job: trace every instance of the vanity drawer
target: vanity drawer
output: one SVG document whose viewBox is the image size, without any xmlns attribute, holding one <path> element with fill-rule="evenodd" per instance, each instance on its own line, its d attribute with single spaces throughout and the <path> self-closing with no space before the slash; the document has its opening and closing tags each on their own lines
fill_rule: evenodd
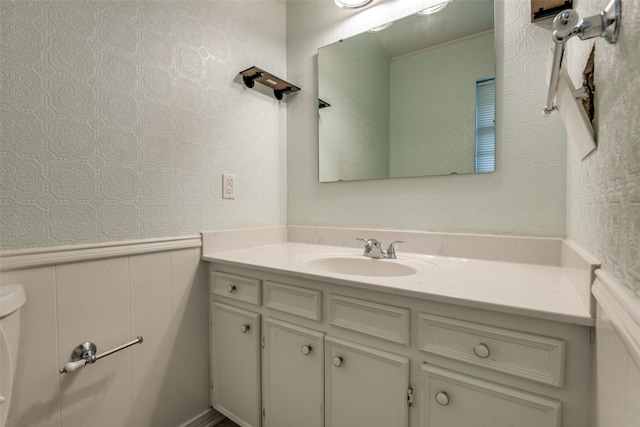
<svg viewBox="0 0 640 427">
<path fill-rule="evenodd" d="M 246 302 L 257 305 L 261 305 L 261 299 L 260 288 L 261 280 L 237 275 L 214 271 L 210 273 L 210 291 L 214 294 L 236 300 Z"/>
<path fill-rule="evenodd" d="M 419 346 L 420 350 L 473 364 L 553 386 L 563 387 L 565 343 L 561 340 L 453 319 L 420 313 Z"/>
<path fill-rule="evenodd" d="M 427 364 L 421 364 L 420 417 L 420 426 L 430 427 L 441 426 L 543 427 L 561 427 L 562 402 L 556 400 L 482 380 Z"/>
<path fill-rule="evenodd" d="M 264 286 L 264 305 L 269 308 L 291 314 L 317 321 L 321 321 L 321 315 L 322 293 L 319 291 L 302 288 L 270 281 L 265 281 Z"/>
<path fill-rule="evenodd" d="M 338 295 L 331 294 L 329 300 L 329 308 L 330 324 L 405 345 L 409 347 L 409 325 L 410 311 L 406 309 Z"/>
</svg>

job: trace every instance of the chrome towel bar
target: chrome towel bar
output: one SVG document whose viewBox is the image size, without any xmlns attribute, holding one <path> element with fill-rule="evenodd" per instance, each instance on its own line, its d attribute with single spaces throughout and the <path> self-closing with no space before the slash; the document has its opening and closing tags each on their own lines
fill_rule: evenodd
<svg viewBox="0 0 640 427">
<path fill-rule="evenodd" d="M 88 364 L 92 364 L 102 358 L 124 349 L 133 345 L 138 344 L 143 342 L 143 337 L 138 335 L 136 339 L 97 355 L 95 355 L 97 348 L 95 344 L 88 341 L 78 345 L 73 351 L 71 355 L 71 362 L 67 363 L 59 372 L 61 374 L 74 371 Z"/>
<path fill-rule="evenodd" d="M 555 44 L 553 51 L 553 60 L 549 85 L 549 90 L 544 113 L 549 114 L 557 109 L 554 103 L 562 62 L 565 43 L 572 37 L 577 35 L 581 40 L 585 40 L 600 36 L 604 38 L 609 43 L 615 43 L 618 37 L 621 12 L 621 0 L 612 0 L 605 9 L 596 15 L 581 19 L 576 11 L 570 9 L 562 11 L 554 18 L 553 25 L 554 32 L 552 36 Z"/>
</svg>

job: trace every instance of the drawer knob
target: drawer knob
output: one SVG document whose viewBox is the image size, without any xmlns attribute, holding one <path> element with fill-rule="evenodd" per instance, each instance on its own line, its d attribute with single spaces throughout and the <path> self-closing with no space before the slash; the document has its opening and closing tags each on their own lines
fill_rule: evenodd
<svg viewBox="0 0 640 427">
<path fill-rule="evenodd" d="M 308 345 L 304 345 L 301 347 L 301 351 L 305 356 L 310 354 L 311 353 L 312 347 Z"/>
<path fill-rule="evenodd" d="M 227 286 L 227 289 L 228 293 L 233 293 L 235 292 L 237 288 L 236 285 L 231 284 Z"/>
<path fill-rule="evenodd" d="M 339 367 L 341 366 L 343 362 L 343 358 L 338 356 L 336 356 L 332 358 L 332 363 L 335 367 Z"/>
<path fill-rule="evenodd" d="M 447 406 L 449 403 L 449 398 L 447 393 L 442 391 L 437 393 L 436 392 L 435 398 L 438 404 L 440 404 L 442 406 Z"/>
<path fill-rule="evenodd" d="M 242 324 L 240 328 L 241 332 L 243 333 L 247 333 L 250 329 L 250 325 L 248 324 Z"/>
<path fill-rule="evenodd" d="M 475 355 L 481 358 L 486 358 L 491 354 L 487 345 L 483 343 L 480 343 L 474 347 L 474 351 Z"/>
</svg>

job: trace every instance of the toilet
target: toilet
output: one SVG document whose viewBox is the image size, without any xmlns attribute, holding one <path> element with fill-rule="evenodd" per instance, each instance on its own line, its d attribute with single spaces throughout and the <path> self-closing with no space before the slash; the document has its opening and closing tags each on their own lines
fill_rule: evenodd
<svg viewBox="0 0 640 427">
<path fill-rule="evenodd" d="M 0 427 L 4 427 L 6 422 L 11 398 L 11 394 L 17 359 L 19 341 L 20 319 L 20 310 L 26 301 L 26 296 L 21 285 L 14 284 L 0 286 Z"/>
</svg>

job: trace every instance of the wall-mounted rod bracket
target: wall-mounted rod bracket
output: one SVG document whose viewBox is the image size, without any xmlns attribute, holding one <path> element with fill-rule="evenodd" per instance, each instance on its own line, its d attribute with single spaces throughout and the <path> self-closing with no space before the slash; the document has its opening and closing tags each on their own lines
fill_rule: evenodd
<svg viewBox="0 0 640 427">
<path fill-rule="evenodd" d="M 245 85 L 250 88 L 253 88 L 256 81 L 272 89 L 276 99 L 282 100 L 284 94 L 288 94 L 296 92 L 300 90 L 300 88 L 292 84 L 287 82 L 280 78 L 257 67 L 253 66 L 239 73 L 242 77 Z"/>
<path fill-rule="evenodd" d="M 138 335 L 136 339 L 109 350 L 100 354 L 96 355 L 97 348 L 95 344 L 89 341 L 82 343 L 75 347 L 71 355 L 71 362 L 67 363 L 59 372 L 60 374 L 74 371 L 88 364 L 94 364 L 97 360 L 136 344 L 143 343 L 143 338 Z"/>
<path fill-rule="evenodd" d="M 331 104 L 321 99 L 318 99 L 319 103 L 319 109 L 326 108 L 331 106 Z"/>
<path fill-rule="evenodd" d="M 585 40 L 600 36 L 604 38 L 608 43 L 616 43 L 619 32 L 621 12 L 621 0 L 612 0 L 605 9 L 598 14 L 581 19 L 576 11 L 570 9 L 562 11 L 554 18 L 553 25 L 554 32 L 552 36 L 554 43 L 552 67 L 550 77 L 549 91 L 546 104 L 544 109 L 544 113 L 549 114 L 557 109 L 554 105 L 554 100 L 558 86 L 558 82 L 564 51 L 564 46 L 567 41 L 574 36 L 578 36 L 581 40 Z"/>
<path fill-rule="evenodd" d="M 251 75 L 243 75 L 243 80 L 245 85 L 249 88 L 253 88 L 255 84 L 255 80 L 264 76 L 264 72 L 256 72 L 255 74 Z"/>
</svg>

